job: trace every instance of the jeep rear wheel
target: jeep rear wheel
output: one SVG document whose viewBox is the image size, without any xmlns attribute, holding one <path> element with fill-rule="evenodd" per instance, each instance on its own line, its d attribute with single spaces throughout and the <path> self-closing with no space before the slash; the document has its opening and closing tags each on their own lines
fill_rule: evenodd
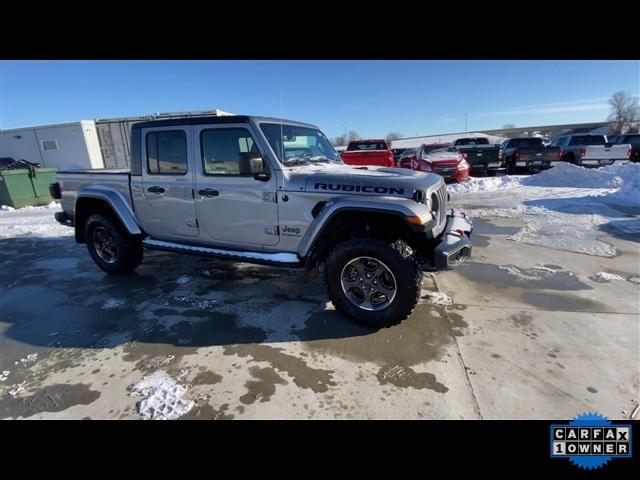
<svg viewBox="0 0 640 480">
<path fill-rule="evenodd" d="M 418 263 L 409 248 L 401 241 L 390 244 L 370 238 L 356 238 L 339 243 L 327 258 L 325 268 L 325 281 L 329 297 L 336 309 L 345 316 L 359 323 L 376 327 L 386 327 L 400 322 L 409 316 L 417 304 L 421 292 L 422 276 Z"/>
<path fill-rule="evenodd" d="M 102 215 L 95 214 L 88 218 L 85 227 L 85 237 L 88 250 L 95 263 L 105 272 L 111 274 L 123 274 L 133 271 L 141 262 L 143 258 L 143 248 L 140 241 L 122 232 L 112 220 Z"/>
</svg>

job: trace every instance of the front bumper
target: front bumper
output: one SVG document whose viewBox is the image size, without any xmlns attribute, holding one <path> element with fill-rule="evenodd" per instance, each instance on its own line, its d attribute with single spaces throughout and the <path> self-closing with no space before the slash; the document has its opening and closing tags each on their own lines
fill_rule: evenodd
<svg viewBox="0 0 640 480">
<path fill-rule="evenodd" d="M 447 217 L 447 221 L 445 229 L 439 238 L 440 242 L 435 249 L 434 254 L 434 260 L 436 268 L 441 270 L 456 268 L 471 256 L 472 248 L 470 240 L 470 236 L 473 230 L 473 226 L 466 216 L 464 212 L 457 210 L 453 210 Z"/>
</svg>

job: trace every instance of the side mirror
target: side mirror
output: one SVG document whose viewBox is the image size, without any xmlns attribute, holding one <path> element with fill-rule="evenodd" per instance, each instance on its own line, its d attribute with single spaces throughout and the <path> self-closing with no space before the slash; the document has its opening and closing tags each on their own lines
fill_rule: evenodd
<svg viewBox="0 0 640 480">
<path fill-rule="evenodd" d="M 270 178 L 270 174 L 266 166 L 263 158 L 259 154 L 253 153 L 244 153 L 240 155 L 240 162 L 239 169 L 241 175 L 252 175 L 257 180 L 266 181 Z"/>
</svg>

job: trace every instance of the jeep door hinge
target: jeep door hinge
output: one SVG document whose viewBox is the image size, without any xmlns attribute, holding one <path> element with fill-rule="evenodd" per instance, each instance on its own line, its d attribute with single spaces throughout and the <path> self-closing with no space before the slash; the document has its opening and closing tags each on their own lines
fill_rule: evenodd
<svg viewBox="0 0 640 480">
<path fill-rule="evenodd" d="M 263 200 L 263 201 L 268 202 L 277 203 L 277 195 L 276 193 L 268 192 L 264 192 L 262 196 Z"/>
</svg>

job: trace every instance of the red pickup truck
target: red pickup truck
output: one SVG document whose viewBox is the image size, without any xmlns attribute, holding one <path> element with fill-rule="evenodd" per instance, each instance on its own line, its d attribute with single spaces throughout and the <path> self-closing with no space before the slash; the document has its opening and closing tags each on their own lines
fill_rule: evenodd
<svg viewBox="0 0 640 480">
<path fill-rule="evenodd" d="M 395 167 L 394 157 L 389 145 L 386 140 L 380 139 L 373 140 L 362 140 L 349 142 L 346 150 L 341 153 L 341 157 L 345 164 L 363 166 L 376 166 Z"/>
</svg>

